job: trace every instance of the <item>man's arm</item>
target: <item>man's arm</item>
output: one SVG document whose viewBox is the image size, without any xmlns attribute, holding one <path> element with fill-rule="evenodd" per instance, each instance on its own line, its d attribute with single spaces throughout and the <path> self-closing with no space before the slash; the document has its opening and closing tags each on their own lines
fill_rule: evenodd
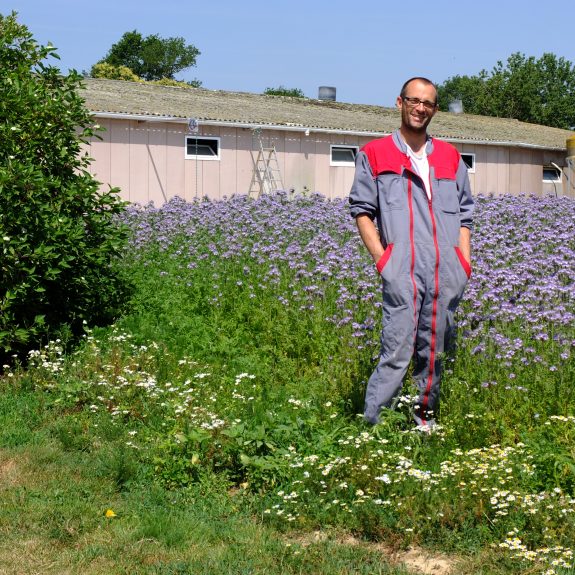
<svg viewBox="0 0 575 575">
<path fill-rule="evenodd" d="M 354 180 L 350 193 L 349 201 L 351 214 L 355 219 L 359 234 L 364 244 L 377 266 L 385 250 L 381 242 L 380 235 L 373 221 L 378 211 L 378 197 L 377 188 L 368 158 L 365 152 L 361 149 L 356 159 L 356 168 Z"/>
<path fill-rule="evenodd" d="M 381 242 L 379 233 L 371 218 L 366 214 L 359 214 L 356 218 L 356 224 L 361 238 L 363 242 L 376 264 L 379 261 L 385 250 Z"/>
<path fill-rule="evenodd" d="M 459 247 L 462 254 L 469 264 L 471 264 L 471 232 L 469 228 L 465 227 L 460 227 L 459 242 Z"/>
<path fill-rule="evenodd" d="M 473 224 L 474 200 L 471 191 L 467 167 L 460 157 L 456 178 L 459 192 L 460 222 L 459 247 L 462 254 L 471 266 L 471 231 Z"/>
</svg>

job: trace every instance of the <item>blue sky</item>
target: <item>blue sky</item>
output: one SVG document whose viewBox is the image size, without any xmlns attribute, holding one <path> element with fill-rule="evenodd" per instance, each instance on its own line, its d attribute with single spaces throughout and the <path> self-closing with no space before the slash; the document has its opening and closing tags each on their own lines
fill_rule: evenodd
<svg viewBox="0 0 575 575">
<path fill-rule="evenodd" d="M 126 31 L 136 30 L 144 35 L 157 34 L 163 37 L 182 36 L 201 51 L 196 67 L 180 74 L 181 79 L 200 79 L 204 88 L 261 93 L 267 87 L 283 86 L 302 89 L 307 97 L 317 97 L 318 86 L 336 86 L 338 101 L 392 106 L 404 80 L 415 75 L 427 76 L 439 84 L 454 75 L 475 75 L 482 69 L 490 69 L 516 51 L 538 58 L 547 51 L 575 63 L 575 48 L 572 0 L 556 0 L 552 2 L 507 1 L 457 2 L 442 0 L 390 2 L 367 0 L 360 2 L 337 0 L 324 1 L 304 0 L 208 0 L 161 0 L 157 2 L 128 0 L 0 0 L 0 14 L 17 11 L 19 21 L 27 26 L 40 43 L 53 42 L 62 60 L 56 64 L 62 69 L 89 70 Z"/>
</svg>

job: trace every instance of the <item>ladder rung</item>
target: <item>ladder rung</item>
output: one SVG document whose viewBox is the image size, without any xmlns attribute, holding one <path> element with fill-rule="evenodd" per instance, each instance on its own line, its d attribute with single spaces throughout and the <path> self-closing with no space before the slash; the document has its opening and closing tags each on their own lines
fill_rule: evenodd
<svg viewBox="0 0 575 575">
<path fill-rule="evenodd" d="M 258 196 L 263 192 L 269 192 L 283 188 L 283 184 L 275 147 L 264 147 L 259 131 L 258 133 L 259 150 L 257 158 L 254 163 L 254 172 L 249 192 L 251 196 L 254 192 Z"/>
</svg>

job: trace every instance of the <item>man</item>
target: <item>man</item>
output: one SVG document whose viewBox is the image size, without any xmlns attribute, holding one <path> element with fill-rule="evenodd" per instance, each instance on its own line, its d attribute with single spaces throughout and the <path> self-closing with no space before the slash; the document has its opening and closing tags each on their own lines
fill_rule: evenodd
<svg viewBox="0 0 575 575">
<path fill-rule="evenodd" d="M 370 142 L 361 149 L 356 160 L 356 174 L 350 194 L 351 215 L 355 218 L 360 236 L 373 259 L 383 282 L 383 322 L 380 359 L 367 384 L 364 416 L 372 425 L 378 422 L 382 408 L 393 408 L 410 362 L 414 358 L 414 375 L 419 394 L 414 405 L 414 418 L 417 425 L 428 432 L 435 424 L 435 413 L 438 405 L 442 355 L 449 347 L 454 335 L 454 314 L 471 273 L 470 233 L 474 206 L 466 167 L 454 146 L 427 135 L 427 128 L 437 110 L 437 91 L 432 81 L 416 76 L 405 83 L 397 100 L 397 106 L 401 112 L 401 126 L 392 135 Z"/>
</svg>

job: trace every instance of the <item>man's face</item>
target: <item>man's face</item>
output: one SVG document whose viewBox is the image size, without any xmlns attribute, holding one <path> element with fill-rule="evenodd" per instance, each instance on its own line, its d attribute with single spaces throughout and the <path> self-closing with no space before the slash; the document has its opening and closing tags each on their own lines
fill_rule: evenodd
<svg viewBox="0 0 575 575">
<path fill-rule="evenodd" d="M 401 112 L 402 126 L 410 131 L 418 133 L 425 133 L 428 126 L 436 112 L 437 93 L 434 86 L 429 84 L 424 83 L 418 80 L 414 80 L 407 87 L 405 97 L 397 97 L 397 105 Z"/>
</svg>

